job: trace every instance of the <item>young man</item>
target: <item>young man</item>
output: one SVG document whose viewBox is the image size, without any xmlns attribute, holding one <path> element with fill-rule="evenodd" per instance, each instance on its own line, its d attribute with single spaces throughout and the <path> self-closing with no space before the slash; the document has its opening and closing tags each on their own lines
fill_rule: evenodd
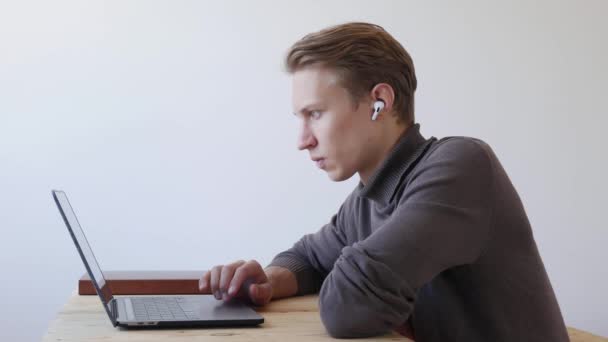
<svg viewBox="0 0 608 342">
<path fill-rule="evenodd" d="M 363 337 L 383 334 L 393 329 L 422 341 L 569 341 L 560 310 L 536 246 L 528 219 L 517 193 L 496 156 L 487 144 L 477 139 L 464 137 L 424 138 L 414 120 L 414 94 L 417 83 L 412 60 L 402 46 L 379 26 L 363 23 L 351 23 L 333 27 L 305 36 L 290 49 L 286 59 L 287 70 L 293 77 L 293 103 L 296 116 L 302 121 L 298 149 L 308 150 L 311 159 L 335 181 L 345 180 L 357 173 L 361 181 L 327 224 L 314 234 L 305 235 L 292 248 L 281 253 L 264 269 L 255 261 L 241 261 L 215 267 L 200 279 L 201 291 L 225 300 L 235 297 L 247 298 L 260 306 L 275 298 L 319 292 L 320 317 L 329 334 L 335 337 Z"/>
</svg>

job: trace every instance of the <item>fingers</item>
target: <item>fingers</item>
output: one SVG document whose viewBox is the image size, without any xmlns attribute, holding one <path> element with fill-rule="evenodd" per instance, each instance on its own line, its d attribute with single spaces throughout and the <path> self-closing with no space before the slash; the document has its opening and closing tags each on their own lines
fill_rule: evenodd
<svg viewBox="0 0 608 342">
<path fill-rule="evenodd" d="M 214 295 L 215 299 L 220 299 L 228 297 L 227 292 L 233 276 L 237 268 L 246 263 L 243 259 L 227 265 L 219 265 L 215 266 L 204 274 L 199 281 L 199 290 L 204 293 Z"/>
<path fill-rule="evenodd" d="M 213 294 L 217 300 L 221 299 L 221 294 L 219 290 L 219 282 L 221 273 L 222 265 L 217 265 L 219 266 L 215 266 L 211 269 L 210 282 L 211 294 Z"/>
<path fill-rule="evenodd" d="M 261 306 L 266 304 L 271 301 L 272 295 L 272 288 L 269 282 L 265 283 L 259 284 L 252 284 L 250 287 L 250 297 L 253 303 Z"/>
<path fill-rule="evenodd" d="M 204 294 L 210 294 L 211 292 L 209 284 L 210 284 L 210 277 L 211 273 L 210 271 L 206 271 L 199 281 L 199 291 L 203 293 Z"/>
<path fill-rule="evenodd" d="M 204 274 L 199 281 L 199 290 L 204 293 L 209 294 L 213 294 L 216 299 L 221 300 L 221 299 L 228 300 L 236 296 L 244 296 L 250 299 L 255 305 L 264 305 L 270 301 L 272 297 L 272 288 L 264 271 L 260 264 L 256 260 L 251 260 L 247 262 L 240 260 L 227 265 L 219 265 L 215 266 Z"/>
<path fill-rule="evenodd" d="M 247 280 L 248 280 L 252 283 L 256 284 L 268 282 L 266 275 L 260 264 L 256 260 L 251 260 L 241 265 L 241 266 L 236 269 L 228 290 L 228 293 L 231 297 L 236 295 Z M 251 286 L 247 286 L 242 290 L 250 297 L 252 297 Z"/>
<path fill-rule="evenodd" d="M 228 265 L 223 267 L 220 274 L 219 287 L 218 287 L 223 299 L 228 299 L 229 295 L 228 293 L 228 289 L 236 270 L 246 262 L 242 260 L 240 260 Z"/>
</svg>

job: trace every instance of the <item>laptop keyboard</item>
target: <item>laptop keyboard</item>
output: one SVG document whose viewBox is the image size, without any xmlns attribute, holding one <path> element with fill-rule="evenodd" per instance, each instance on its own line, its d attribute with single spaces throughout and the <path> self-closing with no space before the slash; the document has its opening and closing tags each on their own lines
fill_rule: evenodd
<svg viewBox="0 0 608 342">
<path fill-rule="evenodd" d="M 198 319 L 199 315 L 195 310 L 195 306 L 190 303 L 183 297 L 130 297 L 134 313 L 137 320 L 187 320 Z"/>
</svg>

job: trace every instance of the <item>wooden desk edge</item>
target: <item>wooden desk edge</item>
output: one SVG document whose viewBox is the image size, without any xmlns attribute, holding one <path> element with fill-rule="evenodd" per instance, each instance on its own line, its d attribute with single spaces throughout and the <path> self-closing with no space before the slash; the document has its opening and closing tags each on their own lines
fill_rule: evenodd
<svg viewBox="0 0 608 342">
<path fill-rule="evenodd" d="M 302 296 L 287 298 L 274 301 L 263 307 L 256 307 L 255 309 L 262 314 L 269 314 L 286 313 L 291 312 L 295 314 L 300 313 L 318 315 L 317 295 Z M 95 302 L 99 299 L 95 296 L 82 296 L 78 295 L 78 291 L 74 290 L 71 296 L 56 315 L 54 319 L 49 323 L 47 331 L 43 337 L 43 341 L 58 341 L 66 336 L 54 336 L 53 330 L 62 324 L 62 315 L 69 311 L 75 305 L 77 305 L 76 301 L 86 298 L 92 298 Z M 576 328 L 568 327 L 568 333 L 572 342 L 608 342 L 608 338 L 596 335 L 590 333 Z M 395 337 L 402 338 L 405 342 L 409 339 L 395 333 L 387 336 L 381 339 L 394 339 Z M 99 312 L 105 316 L 102 307 L 99 307 Z M 314 337 L 310 336 L 312 342 Z M 167 337 L 165 332 L 163 337 Z"/>
</svg>

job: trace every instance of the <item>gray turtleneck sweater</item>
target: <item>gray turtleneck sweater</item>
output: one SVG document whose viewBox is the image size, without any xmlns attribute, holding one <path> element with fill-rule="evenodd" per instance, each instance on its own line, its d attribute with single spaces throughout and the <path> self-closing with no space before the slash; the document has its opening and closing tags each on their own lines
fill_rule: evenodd
<svg viewBox="0 0 608 342">
<path fill-rule="evenodd" d="M 477 139 L 464 137 L 432 138 L 427 140 L 420 135 L 419 125 L 414 125 L 401 138 L 366 185 L 358 185 L 327 224 L 314 234 L 305 235 L 292 248 L 277 255 L 270 265 L 285 267 L 296 275 L 299 295 L 318 292 L 321 318 L 329 334 L 335 337 L 364 337 L 382 334 L 403 325 L 412 327 L 416 341 L 549 341 L 556 342 L 569 340 L 558 304 L 540 256 L 521 200 L 496 156 L 487 144 Z"/>
</svg>

